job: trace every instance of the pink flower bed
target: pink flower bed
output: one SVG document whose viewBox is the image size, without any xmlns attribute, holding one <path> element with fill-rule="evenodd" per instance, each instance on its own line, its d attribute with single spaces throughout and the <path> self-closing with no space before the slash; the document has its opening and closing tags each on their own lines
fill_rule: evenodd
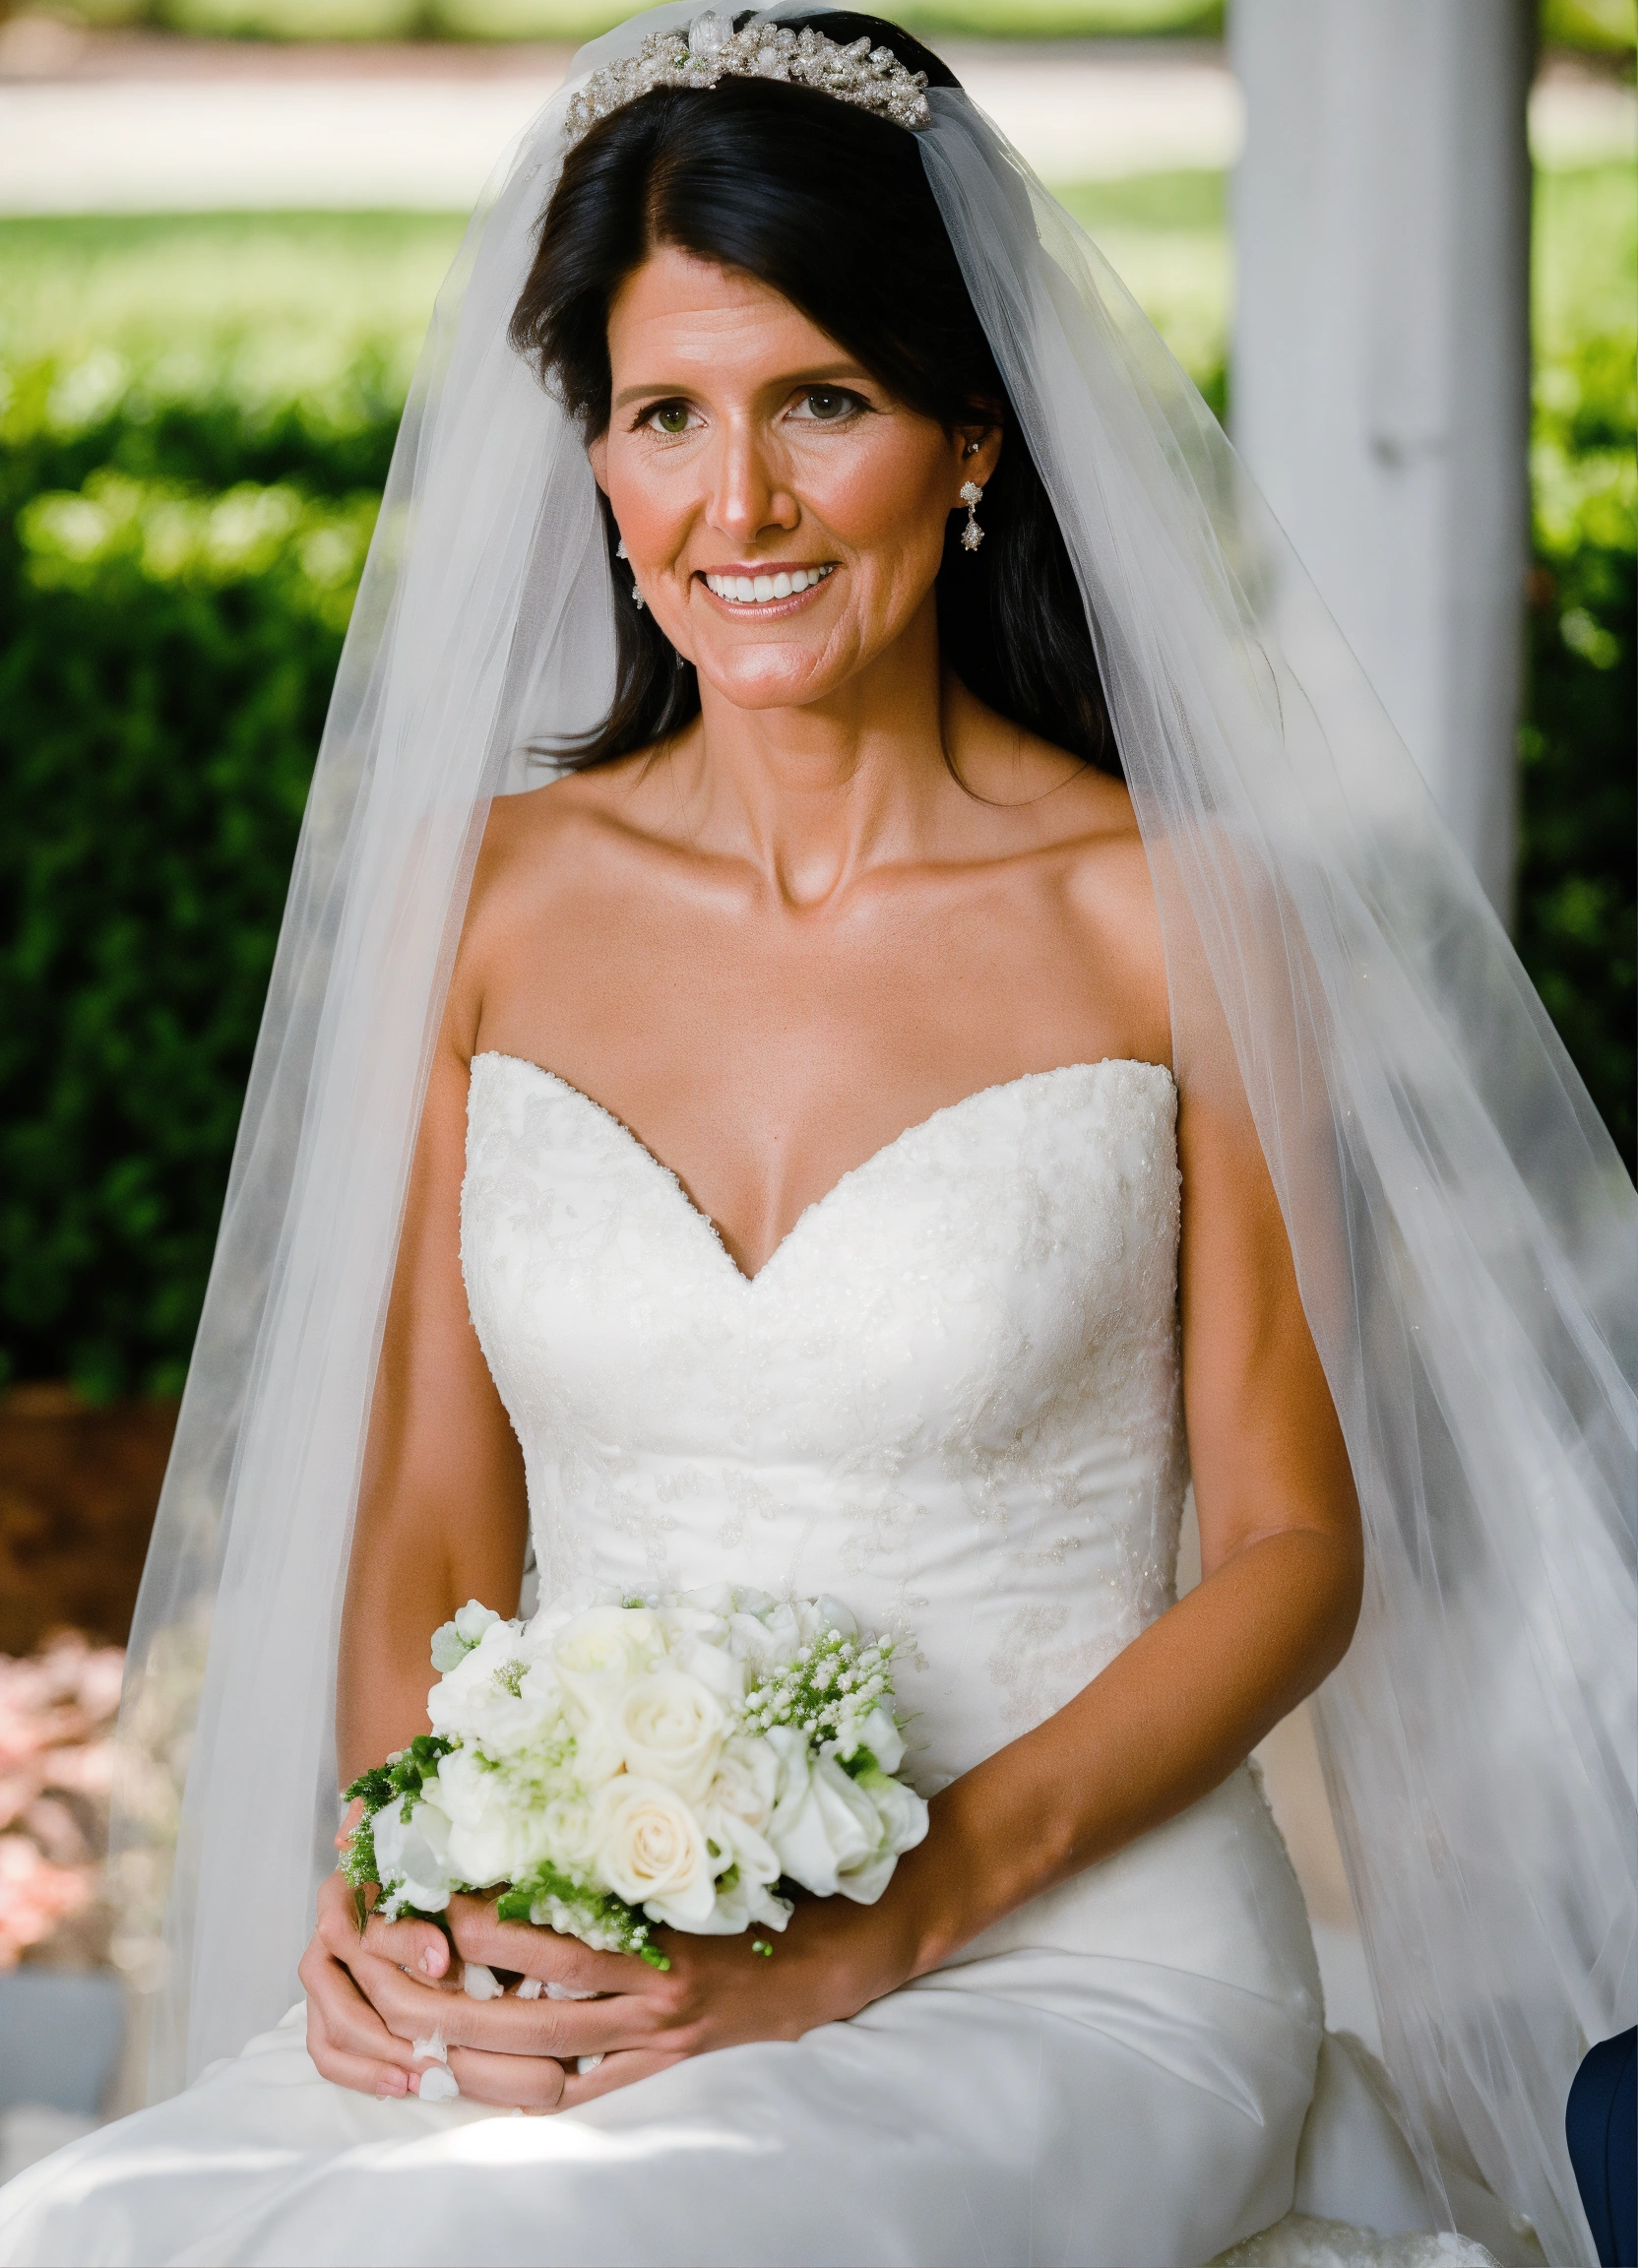
<svg viewBox="0 0 1638 2268">
<path fill-rule="evenodd" d="M 72 1967 L 96 1966 L 106 1957 L 107 1920 L 97 1893 L 107 1847 L 108 1800 L 113 1757 L 112 1733 L 123 1670 L 123 1651 L 114 1647 L 94 1648 L 77 1632 L 57 1635 L 32 1657 L 0 1657 L 0 1971 L 26 1960 Z"/>
</svg>

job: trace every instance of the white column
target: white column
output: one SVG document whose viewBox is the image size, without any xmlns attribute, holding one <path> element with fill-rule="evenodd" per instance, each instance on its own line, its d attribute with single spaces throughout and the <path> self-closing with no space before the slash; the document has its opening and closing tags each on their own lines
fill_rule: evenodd
<svg viewBox="0 0 1638 2268">
<path fill-rule="evenodd" d="M 1237 275 L 1230 402 L 1234 439 L 1386 705 L 1495 906 L 1509 911 L 1515 839 L 1514 734 L 1519 705 L 1527 537 L 1529 162 L 1525 114 L 1533 45 L 1532 0 L 1229 0 L 1229 51 L 1246 99 L 1246 141 L 1231 192 Z"/>
</svg>

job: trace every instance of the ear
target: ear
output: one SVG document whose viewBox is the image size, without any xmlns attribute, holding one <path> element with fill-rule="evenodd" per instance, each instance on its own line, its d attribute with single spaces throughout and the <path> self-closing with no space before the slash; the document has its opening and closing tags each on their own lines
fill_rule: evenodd
<svg viewBox="0 0 1638 2268">
<path fill-rule="evenodd" d="M 960 482 L 975 481 L 980 486 L 986 485 L 994 472 L 1002 447 L 1003 433 L 1000 424 L 975 422 L 955 427 L 954 442 Z"/>
<path fill-rule="evenodd" d="M 605 431 L 589 442 L 587 451 L 589 462 L 598 485 L 606 497 L 608 490 L 606 472 L 607 448 L 607 436 Z"/>
</svg>

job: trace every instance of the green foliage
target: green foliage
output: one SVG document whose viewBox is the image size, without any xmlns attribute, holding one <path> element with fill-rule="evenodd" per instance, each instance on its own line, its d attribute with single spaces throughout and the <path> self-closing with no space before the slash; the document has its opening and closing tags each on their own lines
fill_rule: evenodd
<svg viewBox="0 0 1638 2268">
<path fill-rule="evenodd" d="M 76 485 L 35 485 L 52 452 L 21 449 L 0 472 L 0 607 L 9 629 L 0 663 L 0 752 L 8 816 L 0 861 L 0 1348 L 11 1375 L 72 1375 L 89 1394 L 178 1391 L 206 1280 L 224 1178 L 312 762 L 376 496 L 314 500 L 289 484 L 238 481 L 224 492 L 99 468 Z M 218 429 L 197 437 L 207 461 L 222 444 Z"/>
<path fill-rule="evenodd" d="M 271 217 L 0 223 L 0 780 L 8 813 L 0 865 L 0 1377 L 71 1377 L 91 1396 L 177 1392 L 186 1367 L 307 784 L 416 341 L 462 226 L 450 219 Z"/>
<path fill-rule="evenodd" d="M 578 1936 L 600 1949 L 633 1954 L 657 1971 L 668 1971 L 671 1965 L 667 1957 L 652 1942 L 649 1923 L 641 1911 L 613 1893 L 598 1891 L 584 1881 L 544 1861 L 500 1893 L 496 1914 L 501 1921 L 529 1922 Z"/>
<path fill-rule="evenodd" d="M 1638 39 L 1638 0 L 1541 0 L 1540 29 L 1543 45 L 1585 49 L 1611 54 L 1630 53 Z"/>
<path fill-rule="evenodd" d="M 1532 463 L 1537 567 L 1532 584 L 1527 719 L 1521 733 L 1521 845 L 1516 930 L 1521 956 L 1630 1168 L 1635 1163 L 1635 838 L 1638 834 L 1638 677 L 1634 664 L 1635 548 L 1638 544 L 1638 412 L 1633 366 L 1638 341 L 1638 190 L 1628 168 L 1603 167 L 1542 178 L 1538 193 L 1536 407 Z"/>
<path fill-rule="evenodd" d="M 413 1736 L 406 1748 L 391 1755 L 383 1764 L 367 1769 L 344 1791 L 345 1801 L 361 1800 L 366 1809 L 360 1828 L 374 1814 L 404 1796 L 419 1797 L 428 1775 L 435 1776 L 441 1759 L 454 1751 L 455 1742 L 440 1734 L 424 1733 Z"/>
</svg>

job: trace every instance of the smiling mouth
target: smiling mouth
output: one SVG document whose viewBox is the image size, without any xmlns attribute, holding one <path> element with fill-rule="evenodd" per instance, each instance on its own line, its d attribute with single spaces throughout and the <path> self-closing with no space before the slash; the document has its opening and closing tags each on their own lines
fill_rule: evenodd
<svg viewBox="0 0 1638 2268">
<path fill-rule="evenodd" d="M 730 605 L 756 606 L 764 605 L 799 595 L 819 585 L 834 572 L 836 563 L 830 562 L 819 566 L 753 576 L 706 573 L 702 579 L 713 594 Z"/>
</svg>

